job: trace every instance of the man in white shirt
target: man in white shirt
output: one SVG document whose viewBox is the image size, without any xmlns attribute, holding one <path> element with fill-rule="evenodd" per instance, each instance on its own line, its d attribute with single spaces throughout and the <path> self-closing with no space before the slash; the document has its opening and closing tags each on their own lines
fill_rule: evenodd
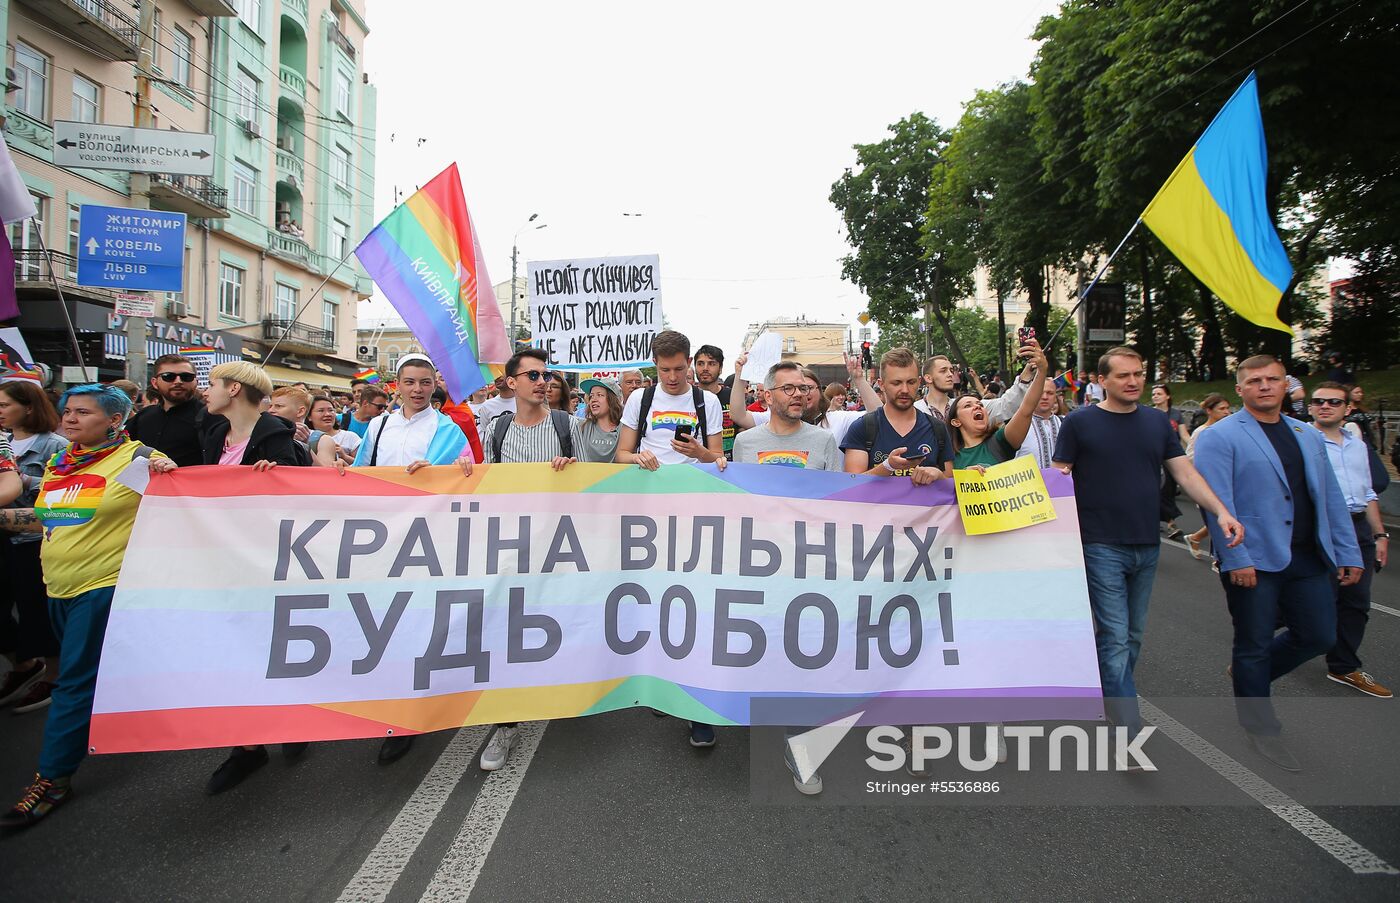
<svg viewBox="0 0 1400 903">
<path fill-rule="evenodd" d="M 1015 455 L 1016 458 L 1029 456 L 1034 458 L 1041 470 L 1051 468 L 1055 448 L 1063 418 L 1057 412 L 1061 390 L 1052 382 L 1047 380 L 1036 407 L 1033 411 L 1029 431 Z"/>
<path fill-rule="evenodd" d="M 675 330 L 662 330 L 652 342 L 653 362 L 657 371 L 657 385 L 632 392 L 624 406 L 615 461 L 621 464 L 635 464 L 653 472 L 662 464 L 721 462 L 718 467 L 724 467 L 723 438 L 723 413 L 718 397 L 691 384 L 691 356 L 689 338 Z M 715 746 L 716 739 L 713 725 L 691 721 L 689 743 L 696 748 Z"/>
<path fill-rule="evenodd" d="M 1363 667 L 1359 652 L 1369 618 L 1372 579 L 1377 569 L 1385 567 L 1388 560 L 1389 534 L 1385 530 L 1371 474 L 1369 453 L 1364 443 L 1343 428 L 1348 402 L 1348 387 L 1336 382 L 1322 382 L 1313 389 L 1309 405 L 1313 419 L 1312 426 L 1322 434 L 1327 455 L 1350 515 L 1364 566 L 1361 578 L 1355 584 L 1337 587 L 1337 643 L 1327 654 L 1328 679 L 1346 685 L 1376 698 L 1392 698 L 1392 691 L 1377 682 Z"/>
<path fill-rule="evenodd" d="M 712 463 L 722 456 L 723 411 L 717 396 L 692 385 L 690 343 L 686 336 L 673 330 L 663 330 L 653 340 L 653 361 L 657 371 L 657 385 L 631 394 L 627 401 L 622 416 L 616 463 L 635 463 L 647 470 L 656 470 L 660 465 L 692 462 Z"/>
<path fill-rule="evenodd" d="M 427 355 L 411 354 L 401 359 L 398 366 L 397 377 L 401 407 L 395 411 L 381 415 L 369 424 L 355 457 L 354 466 L 404 466 L 410 474 L 425 466 L 454 463 L 467 445 L 465 434 L 449 417 L 432 408 L 431 401 L 436 384 L 435 368 Z"/>
</svg>

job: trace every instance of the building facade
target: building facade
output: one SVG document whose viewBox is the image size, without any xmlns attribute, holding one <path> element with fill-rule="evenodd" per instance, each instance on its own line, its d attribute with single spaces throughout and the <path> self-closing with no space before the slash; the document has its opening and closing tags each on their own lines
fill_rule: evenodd
<svg viewBox="0 0 1400 903">
<path fill-rule="evenodd" d="M 149 357 L 190 345 L 215 348 L 216 359 L 244 359 L 265 365 L 274 382 L 340 387 L 356 369 L 356 308 L 373 287 L 350 251 L 373 223 L 375 91 L 364 72 L 364 0 L 139 0 L 153 5 L 152 127 L 215 135 L 215 164 L 213 177 L 151 175 L 147 206 L 188 215 L 182 292 L 156 293 L 156 315 L 147 322 Z M 11 227 L 23 332 L 37 358 L 52 365 L 77 364 L 51 277 L 58 278 L 87 360 L 103 378 L 120 376 L 127 347 L 123 321 L 113 310 L 113 293 L 76 284 L 79 215 L 82 205 L 132 206 L 132 180 L 128 172 L 61 168 L 53 164 L 55 120 L 131 125 L 140 39 L 136 4 L 105 0 L 0 0 L 11 77 L 4 110 L 4 135 L 40 215 Z M 40 241 L 54 253 L 52 275 Z"/>
<path fill-rule="evenodd" d="M 783 337 L 783 360 L 794 362 L 813 371 L 822 385 L 832 382 L 846 382 L 848 378 L 844 356 L 847 351 L 847 333 L 850 327 L 847 323 L 810 321 L 801 316 L 794 318 L 777 318 L 758 323 L 750 324 L 742 342 L 742 351 L 747 352 L 762 333 L 772 331 Z M 760 382 L 763 374 L 745 374 L 748 380 L 755 383 Z"/>
</svg>

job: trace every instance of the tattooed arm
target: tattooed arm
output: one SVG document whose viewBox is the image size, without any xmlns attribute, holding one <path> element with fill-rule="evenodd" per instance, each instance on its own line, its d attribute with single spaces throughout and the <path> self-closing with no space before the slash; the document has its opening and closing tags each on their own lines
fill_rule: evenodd
<svg viewBox="0 0 1400 903">
<path fill-rule="evenodd" d="M 36 533 L 42 531 L 42 525 L 33 509 L 0 509 L 0 531 L 16 533 Z"/>
</svg>

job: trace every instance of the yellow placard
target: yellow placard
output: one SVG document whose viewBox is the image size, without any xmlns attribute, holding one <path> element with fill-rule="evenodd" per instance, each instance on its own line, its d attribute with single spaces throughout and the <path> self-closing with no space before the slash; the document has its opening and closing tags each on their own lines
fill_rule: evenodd
<svg viewBox="0 0 1400 903">
<path fill-rule="evenodd" d="M 1023 457 L 987 468 L 984 474 L 972 469 L 954 469 L 955 490 L 962 523 L 968 536 L 1003 532 L 1052 521 L 1057 516 L 1043 477 L 1033 457 Z"/>
</svg>

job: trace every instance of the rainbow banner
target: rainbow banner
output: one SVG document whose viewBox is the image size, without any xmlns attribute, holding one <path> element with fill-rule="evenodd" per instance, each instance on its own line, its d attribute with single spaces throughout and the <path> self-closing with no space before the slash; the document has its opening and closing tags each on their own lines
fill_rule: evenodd
<svg viewBox="0 0 1400 903">
<path fill-rule="evenodd" d="M 1252 323 L 1292 334 L 1292 329 L 1277 317 L 1278 304 L 1294 273 L 1270 216 L 1267 192 L 1267 151 L 1255 75 L 1251 73 L 1222 109 L 1144 211 L 1140 218 L 1173 254 L 1223 302 Z"/>
<path fill-rule="evenodd" d="M 388 215 L 355 249 L 356 255 L 442 373 L 448 393 L 453 399 L 465 399 L 499 375 L 511 354 L 505 326 L 494 297 L 481 248 L 464 197 L 456 164 L 450 166 Z"/>
<path fill-rule="evenodd" d="M 755 701 L 789 696 L 841 701 L 946 698 L 974 704 L 961 721 L 1103 717 L 1099 677 L 1071 480 L 1055 471 L 1044 472 L 1058 519 L 1012 533 L 969 538 L 961 529 L 950 480 L 915 488 L 908 481 L 754 465 L 663 467 L 656 473 L 619 465 L 574 464 L 560 472 L 532 464 L 479 466 L 470 478 L 451 467 L 355 469 L 342 477 L 330 469 L 193 467 L 153 476 L 140 508 L 111 611 L 97 684 L 89 746 L 101 753 L 405 735 L 475 724 L 583 716 L 639 705 L 718 725 L 750 724 Z"/>
<path fill-rule="evenodd" d="M 363 370 L 357 371 L 352 378 L 358 380 L 363 380 L 368 383 L 374 384 L 380 382 L 381 378 L 376 368 L 368 368 Z"/>
</svg>

